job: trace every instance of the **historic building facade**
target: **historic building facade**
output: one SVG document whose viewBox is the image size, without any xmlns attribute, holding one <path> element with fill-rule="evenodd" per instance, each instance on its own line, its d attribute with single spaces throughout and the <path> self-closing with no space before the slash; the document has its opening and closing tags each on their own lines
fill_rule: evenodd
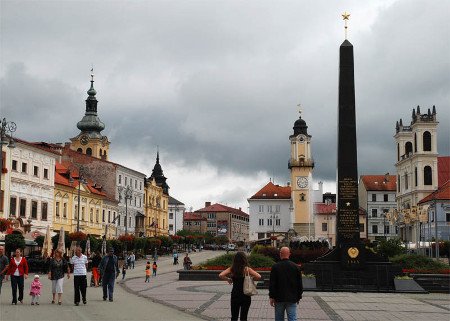
<svg viewBox="0 0 450 321">
<path fill-rule="evenodd" d="M 313 198 L 312 185 L 312 177 L 314 166 L 314 162 L 311 150 L 311 140 L 312 136 L 308 134 L 306 122 L 300 117 L 294 124 L 293 128 L 294 132 L 289 138 L 291 143 L 291 148 L 290 159 L 288 165 L 290 171 L 291 181 L 291 194 L 293 209 L 293 227 L 300 237 L 305 236 L 309 238 L 314 238 Z"/>
<path fill-rule="evenodd" d="M 273 235 L 287 235 L 288 231 L 293 228 L 293 211 L 290 186 L 282 186 L 269 182 L 260 190 L 248 199 L 249 207 L 249 240 L 252 241 L 269 238 Z"/>
<path fill-rule="evenodd" d="M 177 231 L 182 230 L 183 228 L 183 213 L 185 212 L 186 208 L 185 209 L 185 204 L 170 196 L 169 195 L 168 204 L 168 226 L 169 234 L 171 235 L 175 235 Z"/>
<path fill-rule="evenodd" d="M 397 236 L 397 232 L 398 227 L 389 220 L 388 213 L 397 207 L 396 198 L 396 175 L 385 175 L 361 175 L 358 188 L 359 205 L 367 211 L 367 220 L 368 238 L 371 240 L 376 240 L 392 238 Z"/>
</svg>

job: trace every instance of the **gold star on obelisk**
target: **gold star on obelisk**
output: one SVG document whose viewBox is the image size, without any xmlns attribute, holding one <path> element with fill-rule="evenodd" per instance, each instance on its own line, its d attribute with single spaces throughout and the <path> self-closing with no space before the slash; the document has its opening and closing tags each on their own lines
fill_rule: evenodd
<svg viewBox="0 0 450 321">
<path fill-rule="evenodd" d="M 345 23 L 345 27 L 344 25 L 345 31 L 345 39 L 347 39 L 347 30 L 348 26 L 347 25 L 347 21 L 349 20 L 350 14 L 346 12 L 345 11 L 342 15 L 343 19 Z"/>
</svg>

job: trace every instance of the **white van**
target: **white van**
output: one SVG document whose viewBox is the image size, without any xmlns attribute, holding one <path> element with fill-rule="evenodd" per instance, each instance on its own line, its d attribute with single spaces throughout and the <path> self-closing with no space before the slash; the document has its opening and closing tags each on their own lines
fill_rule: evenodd
<svg viewBox="0 0 450 321">
<path fill-rule="evenodd" d="M 236 245 L 231 243 L 229 244 L 228 245 L 228 250 L 231 251 L 235 251 L 236 249 Z"/>
</svg>

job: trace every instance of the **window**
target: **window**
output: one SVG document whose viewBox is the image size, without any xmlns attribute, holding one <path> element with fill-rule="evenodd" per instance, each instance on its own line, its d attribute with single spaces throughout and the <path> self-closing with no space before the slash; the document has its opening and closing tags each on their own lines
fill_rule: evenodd
<svg viewBox="0 0 450 321">
<path fill-rule="evenodd" d="M 268 213 L 272 213 L 272 205 L 268 205 L 267 207 L 267 211 Z"/>
<path fill-rule="evenodd" d="M 137 197 L 135 197 L 134 200 L 134 205 L 136 208 L 137 204 Z"/>
<path fill-rule="evenodd" d="M 169 219 L 173 219 L 173 213 L 169 213 Z"/>
<path fill-rule="evenodd" d="M 278 213 L 280 212 L 280 205 L 275 205 L 275 212 Z"/>
<path fill-rule="evenodd" d="M 119 184 L 121 184 L 122 178 L 121 174 L 120 176 L 119 174 Z"/>
<path fill-rule="evenodd" d="M 91 148 L 87 148 L 86 151 L 86 155 L 92 156 L 92 149 Z"/>
<path fill-rule="evenodd" d="M 99 209 L 96 209 L 96 223 L 99 223 Z"/>
<path fill-rule="evenodd" d="M 77 221 L 78 219 L 79 213 L 78 209 L 78 205 L 75 205 L 74 208 L 74 216 Z"/>
<path fill-rule="evenodd" d="M 365 229 L 365 227 L 364 223 L 360 223 L 359 225 L 360 229 L 360 232 L 363 233 Z"/>
<path fill-rule="evenodd" d="M 389 225 L 385 225 L 384 228 L 384 234 L 389 234 L 390 233 L 390 229 Z"/>
<path fill-rule="evenodd" d="M 450 213 L 446 213 L 446 222 L 450 222 Z"/>
<path fill-rule="evenodd" d="M 132 183 L 133 181 L 131 177 L 130 180 L 130 186 L 131 188 L 133 184 Z"/>
<path fill-rule="evenodd" d="M 135 180 L 135 189 L 137 189 L 137 180 Z"/>
<path fill-rule="evenodd" d="M 48 203 L 44 202 L 42 202 L 41 207 L 41 220 L 47 220 L 48 212 Z"/>
<path fill-rule="evenodd" d="M 56 217 L 59 217 L 60 215 L 60 202 L 56 202 L 55 205 L 55 213 Z"/>
<path fill-rule="evenodd" d="M 415 168 L 415 173 L 414 171 L 415 181 L 415 186 L 418 186 L 418 171 L 416 166 Z"/>
<path fill-rule="evenodd" d="M 405 145 L 405 155 L 407 155 L 411 154 L 413 150 L 412 145 L 412 143 L 411 142 L 407 142 Z"/>
<path fill-rule="evenodd" d="M 169 231 L 173 231 L 173 224 L 169 224 Z"/>
<path fill-rule="evenodd" d="M 406 191 L 408 188 L 408 173 L 405 172 L 404 179 L 404 186 L 406 187 L 404 187 Z"/>
<path fill-rule="evenodd" d="M 38 177 L 39 173 L 39 169 L 38 166 L 34 166 L 33 169 L 33 175 L 37 177 Z"/>
<path fill-rule="evenodd" d="M 125 185 L 127 185 L 128 181 L 127 183 L 128 180 L 127 176 L 126 178 L 125 176 Z"/>
<path fill-rule="evenodd" d="M 384 194 L 383 196 L 384 202 L 388 202 L 389 196 L 388 198 L 388 194 Z"/>
<path fill-rule="evenodd" d="M 77 151 L 79 153 L 83 153 L 83 152 L 82 148 L 78 148 Z"/>
<path fill-rule="evenodd" d="M 48 169 L 44 168 L 44 179 L 48 179 L 49 178 L 48 175 Z"/>
<path fill-rule="evenodd" d="M 430 166 L 425 166 L 424 169 L 424 185 L 432 185 L 432 170 Z"/>
<path fill-rule="evenodd" d="M 275 223 L 277 226 L 280 226 L 281 222 L 282 221 L 278 218 L 276 218 Z"/>
<path fill-rule="evenodd" d="M 27 203 L 26 199 L 20 199 L 20 208 L 19 213 L 20 217 L 26 217 L 26 203 Z"/>
<path fill-rule="evenodd" d="M 258 233 L 258 239 L 263 239 L 265 237 L 265 233 Z"/>
<path fill-rule="evenodd" d="M 22 163 L 22 172 L 25 173 L 27 172 L 27 163 Z"/>
<path fill-rule="evenodd" d="M 372 209 L 371 214 L 372 212 L 372 217 L 375 218 L 377 217 L 377 209 Z"/>
<path fill-rule="evenodd" d="M 264 211 L 264 205 L 259 205 L 259 213 L 263 213 Z"/>
<path fill-rule="evenodd" d="M 259 226 L 264 226 L 264 219 L 260 218 L 259 221 Z"/>
<path fill-rule="evenodd" d="M 268 226 L 272 226 L 272 219 L 270 218 L 268 219 L 267 220 L 267 224 Z"/>
<path fill-rule="evenodd" d="M 18 165 L 17 161 L 18 160 L 12 160 L 12 170 L 17 171 L 17 163 Z"/>
<path fill-rule="evenodd" d="M 120 214 L 117 219 L 118 219 L 117 222 L 117 226 L 120 226 L 121 219 L 120 216 Z"/>
<path fill-rule="evenodd" d="M 372 194 L 372 202 L 376 202 L 376 194 Z"/>
<path fill-rule="evenodd" d="M 130 215 L 129 220 L 129 225 L 131 228 L 132 224 L 132 218 Z"/>
<path fill-rule="evenodd" d="M 210 219 L 215 219 L 216 218 L 216 214 L 214 213 L 208 213 L 207 218 Z"/>
<path fill-rule="evenodd" d="M 306 201 L 305 195 L 306 196 L 304 193 L 301 193 L 300 196 L 300 201 Z"/>
<path fill-rule="evenodd" d="M 17 202 L 17 198 L 15 197 L 11 197 L 10 200 L 10 214 L 8 215 L 13 216 L 15 217 L 16 215 Z"/>
<path fill-rule="evenodd" d="M 328 227 L 328 223 L 322 223 L 322 231 L 325 232 L 329 229 L 326 227 Z"/>
<path fill-rule="evenodd" d="M 414 135 L 414 152 L 417 152 L 417 136 L 415 132 Z"/>
<path fill-rule="evenodd" d="M 143 206 L 142 205 L 142 200 L 143 199 L 139 198 L 139 207 Z"/>
<path fill-rule="evenodd" d="M 423 150 L 426 151 L 431 151 L 431 136 L 430 132 L 426 131 L 423 134 Z"/>
<path fill-rule="evenodd" d="M 108 214 L 108 223 L 111 223 L 111 212 L 109 209 Z"/>
<path fill-rule="evenodd" d="M 83 220 L 84 222 L 85 218 L 85 208 L 86 207 L 82 206 L 81 211 L 81 220 Z"/>
<path fill-rule="evenodd" d="M 31 216 L 33 219 L 37 219 L 37 205 L 38 207 L 37 201 L 32 201 L 31 208 Z"/>
<path fill-rule="evenodd" d="M 400 176 L 401 175 L 398 175 L 397 180 L 397 186 L 398 184 L 397 188 L 398 190 L 396 191 L 400 192 L 401 185 Z"/>
<path fill-rule="evenodd" d="M 400 147 L 398 143 L 397 145 L 397 158 L 399 162 L 400 160 Z"/>
<path fill-rule="evenodd" d="M 142 182 L 139 182 L 139 190 L 142 190 Z"/>
<path fill-rule="evenodd" d="M 372 225 L 372 234 L 377 234 L 378 232 L 378 225 Z"/>
<path fill-rule="evenodd" d="M 67 203 L 63 203 L 63 217 L 66 218 L 67 216 Z"/>
<path fill-rule="evenodd" d="M 104 224 L 105 220 L 105 211 L 103 208 L 102 213 L 102 221 Z"/>
</svg>

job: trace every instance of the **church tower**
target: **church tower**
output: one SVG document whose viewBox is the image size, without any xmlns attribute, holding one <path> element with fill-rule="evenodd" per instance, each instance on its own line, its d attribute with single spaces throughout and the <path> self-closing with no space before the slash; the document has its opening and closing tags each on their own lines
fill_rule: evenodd
<svg viewBox="0 0 450 321">
<path fill-rule="evenodd" d="M 288 164 L 291 174 L 291 196 L 293 208 L 293 225 L 296 232 L 301 236 L 314 237 L 314 223 L 313 214 L 312 191 L 312 175 L 314 166 L 314 162 L 311 151 L 311 135 L 308 135 L 306 122 L 302 119 L 300 114 L 299 119 L 295 122 L 293 127 L 294 133 L 289 137 L 291 144 L 291 156 Z"/>
<path fill-rule="evenodd" d="M 101 122 L 97 114 L 97 106 L 96 91 L 93 86 L 94 80 L 94 74 L 91 74 L 91 84 L 90 88 L 87 92 L 88 96 L 86 100 L 86 109 L 84 117 L 77 123 L 77 127 L 81 132 L 75 137 L 70 139 L 71 141 L 70 148 L 81 153 L 86 154 L 101 159 L 108 160 L 110 142 L 107 137 L 102 135 L 101 131 L 105 129 L 105 124 Z"/>
<path fill-rule="evenodd" d="M 169 195 L 169 188 L 170 188 L 166 182 L 167 178 L 164 176 L 162 168 L 159 161 L 159 151 L 158 149 L 157 154 L 156 162 L 155 164 L 150 177 L 150 180 L 155 179 L 156 185 L 162 188 L 165 195 Z"/>
</svg>

